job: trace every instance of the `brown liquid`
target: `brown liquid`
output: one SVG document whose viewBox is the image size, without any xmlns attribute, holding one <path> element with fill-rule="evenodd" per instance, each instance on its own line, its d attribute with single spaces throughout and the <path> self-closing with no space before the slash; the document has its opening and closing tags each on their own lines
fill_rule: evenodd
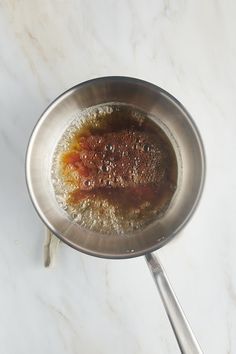
<svg viewBox="0 0 236 354">
<path fill-rule="evenodd" d="M 176 189 L 177 181 L 177 162 L 174 150 L 167 136 L 162 129 L 149 118 L 142 115 L 136 116 L 133 109 L 127 106 L 114 107 L 112 112 L 87 119 L 76 131 L 68 142 L 67 147 L 59 156 L 59 176 L 69 188 L 66 199 L 66 204 L 76 209 L 85 202 L 90 211 L 90 218 L 99 215 L 100 219 L 108 217 L 108 209 L 112 208 L 113 217 L 122 224 L 124 220 L 132 222 L 132 228 L 144 226 L 166 210 Z M 104 222 L 104 220 L 100 222 L 101 229 Z M 96 230 L 97 227 L 90 227 Z"/>
</svg>

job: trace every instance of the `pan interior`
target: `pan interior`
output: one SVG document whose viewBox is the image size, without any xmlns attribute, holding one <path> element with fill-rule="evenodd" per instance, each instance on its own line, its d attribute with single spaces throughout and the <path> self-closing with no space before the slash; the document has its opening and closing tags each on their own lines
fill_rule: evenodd
<svg viewBox="0 0 236 354">
<path fill-rule="evenodd" d="M 138 110 L 133 106 L 114 102 L 88 108 L 80 112 L 73 120 L 60 139 L 53 155 L 52 172 L 52 180 L 56 198 L 59 204 L 66 212 L 72 222 L 77 223 L 86 229 L 108 234 L 126 235 L 126 238 L 135 231 L 141 231 L 149 224 L 155 220 L 161 218 L 168 209 L 176 190 L 178 173 L 176 152 L 177 146 L 166 127 L 155 122 L 153 118 Z"/>
<path fill-rule="evenodd" d="M 119 258 L 137 256 L 161 247 L 174 237 L 185 224 L 192 214 L 201 195 L 204 179 L 204 172 L 205 168 L 203 148 L 199 134 L 190 116 L 177 100 L 158 87 L 140 80 L 121 77 L 107 77 L 89 81 L 72 88 L 53 102 L 44 113 L 33 131 L 28 149 L 26 165 L 27 183 L 32 200 L 37 211 L 44 222 L 51 231 L 72 247 L 89 254 L 102 257 Z M 131 105 L 149 117 L 166 132 L 175 150 L 178 164 L 178 178 L 177 189 L 166 213 L 160 218 L 147 225 L 144 229 L 117 236 L 117 232 L 110 233 L 93 231 L 85 228 L 77 222 L 71 220 L 66 211 L 59 205 L 55 195 L 51 176 L 53 155 L 60 139 L 74 118 L 80 116 L 81 112 L 91 107 L 111 103 Z"/>
</svg>

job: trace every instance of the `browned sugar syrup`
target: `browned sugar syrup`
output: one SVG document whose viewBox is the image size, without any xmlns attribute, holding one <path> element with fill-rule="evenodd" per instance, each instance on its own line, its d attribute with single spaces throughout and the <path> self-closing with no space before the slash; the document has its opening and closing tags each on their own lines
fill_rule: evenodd
<svg viewBox="0 0 236 354">
<path fill-rule="evenodd" d="M 163 129 L 143 113 L 130 106 L 118 104 L 108 104 L 97 108 L 92 108 L 84 114 L 83 119 L 75 119 L 72 124 L 64 134 L 54 154 L 53 174 L 54 187 L 58 201 L 72 219 L 85 227 L 98 232 L 124 234 L 142 228 L 164 213 L 168 207 L 176 189 L 177 183 L 177 161 L 175 152 L 171 143 Z"/>
</svg>

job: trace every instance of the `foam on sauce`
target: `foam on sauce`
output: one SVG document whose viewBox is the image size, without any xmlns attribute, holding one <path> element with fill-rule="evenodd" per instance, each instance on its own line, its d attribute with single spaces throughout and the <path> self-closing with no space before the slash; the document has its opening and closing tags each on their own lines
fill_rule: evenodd
<svg viewBox="0 0 236 354">
<path fill-rule="evenodd" d="M 67 212 L 71 218 L 86 228 L 103 233 L 128 233 L 144 227 L 165 212 L 169 205 L 177 186 L 177 160 L 172 144 L 162 128 L 141 112 L 127 105 L 115 104 L 107 104 L 101 107 L 93 107 L 83 113 L 83 120 L 79 117 L 73 121 L 69 128 L 65 132 L 56 149 L 53 160 L 52 178 L 56 197 L 59 203 Z"/>
</svg>

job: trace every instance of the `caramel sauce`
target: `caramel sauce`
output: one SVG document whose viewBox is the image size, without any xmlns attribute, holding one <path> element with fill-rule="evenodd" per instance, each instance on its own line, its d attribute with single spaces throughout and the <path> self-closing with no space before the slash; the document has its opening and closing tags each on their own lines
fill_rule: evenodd
<svg viewBox="0 0 236 354">
<path fill-rule="evenodd" d="M 66 202 L 69 206 L 75 207 L 85 200 L 95 201 L 104 200 L 111 206 L 115 207 L 115 213 L 125 216 L 136 214 L 136 220 L 138 217 L 149 220 L 151 215 L 153 217 L 166 210 L 174 194 L 177 184 L 177 162 L 175 152 L 169 139 L 163 130 L 148 117 L 136 118 L 131 108 L 121 106 L 111 112 L 84 121 L 71 138 L 66 149 L 59 155 L 60 175 L 65 184 L 69 185 L 71 190 L 68 194 Z M 101 210 L 98 212 L 103 214 Z"/>
</svg>

